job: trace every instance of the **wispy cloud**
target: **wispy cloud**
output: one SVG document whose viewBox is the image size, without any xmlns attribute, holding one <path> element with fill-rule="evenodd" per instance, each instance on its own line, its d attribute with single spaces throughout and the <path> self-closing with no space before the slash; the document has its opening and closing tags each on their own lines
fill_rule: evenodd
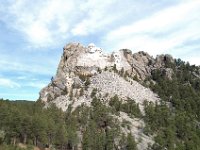
<svg viewBox="0 0 200 150">
<path fill-rule="evenodd" d="M 47 86 L 48 82 L 43 83 L 39 82 L 34 83 L 36 82 L 31 82 L 27 84 L 27 86 L 39 89 L 40 90 L 46 86 Z"/>
<path fill-rule="evenodd" d="M 19 76 L 15 78 L 18 80 L 26 80 L 27 78 L 27 76 Z"/>
<path fill-rule="evenodd" d="M 20 88 L 21 86 L 21 85 L 9 79 L 0 77 L 0 86 L 4 87 L 13 88 Z"/>
<path fill-rule="evenodd" d="M 61 44 L 61 41 L 65 41 L 71 39 L 79 39 L 83 36 L 89 39 L 91 35 L 96 37 L 101 35 L 102 45 L 109 45 L 109 48 L 116 49 L 124 47 L 148 51 L 153 54 L 161 53 L 181 45 L 185 40 L 199 38 L 199 32 L 200 1 L 196 0 L 189 1 L 185 0 L 181 0 L 173 5 L 168 4 L 175 2 L 169 1 L 167 4 L 165 1 L 155 2 L 153 1 L 144 3 L 133 1 L 125 0 L 121 2 L 113 0 L 103 2 L 99 0 L 88 0 L 84 2 L 77 0 L 47 0 L 41 1 L 37 0 L 33 2 L 26 0 L 15 1 L 11 0 L 6 3 L 0 4 L 1 10 L 0 20 L 4 22 L 10 27 L 20 31 L 31 47 L 49 47 L 55 45 Z M 160 4 L 164 3 L 165 7 Z M 161 6 L 164 8 L 160 10 Z M 106 35 L 104 34 L 110 32 Z"/>
<path fill-rule="evenodd" d="M 2 12 L 1 19 L 2 20 L 9 26 L 21 32 L 23 35 L 28 41 L 32 46 L 41 47 L 51 45 L 51 46 L 56 44 L 58 39 L 62 38 L 63 34 L 67 35 L 68 29 L 68 27 L 71 21 L 70 20 L 74 18 L 72 17 L 71 16 L 71 11 L 74 10 L 75 4 L 73 1 L 59 0 L 49 0 L 39 1 L 37 0 L 33 2 L 31 2 L 27 0 L 21 0 L 17 1 L 10 1 L 10 3 L 4 5 L 8 6 L 4 8 Z M 66 36 L 63 37 L 66 39 Z"/>
<path fill-rule="evenodd" d="M 49 66 L 43 67 L 45 66 L 41 66 L 38 64 L 25 64 L 18 62 L 13 62 L 9 60 L 8 61 L 4 60 L 0 60 L 0 67 L 2 72 L 5 71 L 10 71 L 25 72 L 34 74 L 43 75 L 50 75 L 52 74 L 53 76 L 53 70 L 50 70 L 51 67 Z"/>
<path fill-rule="evenodd" d="M 47 47 L 56 46 L 62 42 L 71 39 L 76 39 L 80 36 L 90 36 L 90 34 L 94 34 L 104 32 L 117 24 L 119 24 L 120 20 L 124 20 L 124 16 L 130 14 L 133 9 L 137 8 L 135 3 L 128 0 L 124 0 L 123 4 L 116 0 L 111 0 L 102 2 L 101 0 L 89 0 L 85 1 L 77 0 L 42 0 L 44 1 L 36 0 L 33 3 L 27 0 L 23 0 L 15 1 L 11 0 L 7 3 L 0 4 L 3 9 L 0 12 L 0 19 L 10 28 L 12 28 L 21 33 L 25 41 L 29 42 L 29 47 L 34 48 Z M 129 9 L 125 8 L 129 7 Z"/>
<path fill-rule="evenodd" d="M 86 5 L 80 6 L 80 9 L 81 11 L 86 13 L 86 17 L 82 18 L 81 21 L 76 24 L 75 23 L 75 27 L 73 27 L 71 31 L 73 35 L 77 36 L 78 35 L 87 35 L 91 33 L 97 32 L 100 30 L 104 30 L 103 26 L 104 27 L 107 26 L 117 19 L 119 19 L 119 16 L 115 15 L 114 17 L 112 14 L 113 13 L 108 13 L 112 7 L 116 4 L 116 0 L 112 0 L 103 2 L 100 0 L 95 0 L 97 1 L 91 0 L 88 1 L 84 4 Z"/>
<path fill-rule="evenodd" d="M 51 76 L 55 74 L 55 72 L 57 65 L 58 65 L 61 53 L 59 52 L 63 50 L 61 50 L 57 53 L 55 54 L 54 52 L 50 51 L 50 55 L 49 52 L 35 51 L 34 50 L 31 52 L 22 51 L 20 48 L 16 48 L 16 49 L 9 51 L 5 52 L 1 52 L 0 58 L 0 64 L 1 72 L 15 72 L 15 74 L 20 73 L 29 73 L 33 75 L 49 75 Z"/>
<path fill-rule="evenodd" d="M 132 24 L 118 27 L 114 30 L 112 30 L 108 33 L 103 41 L 101 41 L 108 45 L 111 43 L 115 43 L 111 46 L 115 45 L 115 48 L 129 48 L 133 49 L 137 51 L 140 50 L 147 51 L 154 55 L 168 52 L 173 49 L 175 54 L 175 48 L 183 45 L 185 41 L 200 39 L 200 32 L 199 28 L 200 24 L 200 1 L 195 0 L 193 1 L 189 1 L 178 4 L 174 6 L 168 7 L 163 10 L 159 11 L 155 13 L 149 17 L 135 21 Z"/>
</svg>

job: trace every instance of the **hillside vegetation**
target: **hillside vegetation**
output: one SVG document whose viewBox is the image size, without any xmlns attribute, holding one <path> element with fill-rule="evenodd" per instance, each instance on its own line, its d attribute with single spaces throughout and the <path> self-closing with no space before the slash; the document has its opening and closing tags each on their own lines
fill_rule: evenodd
<svg viewBox="0 0 200 150">
<path fill-rule="evenodd" d="M 56 78 L 52 80 L 50 84 L 41 91 L 39 100 L 35 102 L 0 100 L 0 150 L 30 149 L 34 149 L 33 145 L 41 149 L 72 150 L 200 150 L 200 68 L 185 62 L 179 59 L 174 60 L 173 58 L 167 55 L 162 55 L 155 59 L 143 52 L 134 55 L 133 61 L 137 60 L 139 67 L 130 69 L 131 65 L 129 58 L 125 59 L 123 50 L 115 57 L 120 58 L 124 57 L 124 63 L 128 70 L 119 67 L 120 63 L 112 65 L 108 60 L 110 66 L 105 68 L 78 66 L 74 62 L 72 67 L 66 61 L 72 62 L 68 56 L 73 57 L 74 49 L 78 56 L 74 56 L 72 60 L 81 56 L 76 48 L 79 47 L 87 57 L 91 57 L 90 52 L 93 56 L 95 53 L 86 51 L 89 49 L 72 44 L 67 47 L 63 54 L 71 52 L 70 54 L 63 55 Z M 97 48 L 97 53 L 107 61 L 105 56 Z M 124 50 L 128 54 L 132 57 L 128 50 Z M 19 144 L 24 145 L 24 148 L 19 146 Z"/>
</svg>

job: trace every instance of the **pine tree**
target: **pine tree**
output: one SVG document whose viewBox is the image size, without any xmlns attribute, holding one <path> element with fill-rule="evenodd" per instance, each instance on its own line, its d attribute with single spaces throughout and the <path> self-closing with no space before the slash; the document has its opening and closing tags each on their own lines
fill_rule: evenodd
<svg viewBox="0 0 200 150">
<path fill-rule="evenodd" d="M 129 133 L 127 137 L 127 142 L 126 149 L 129 150 L 137 150 L 137 145 L 133 136 Z"/>
</svg>

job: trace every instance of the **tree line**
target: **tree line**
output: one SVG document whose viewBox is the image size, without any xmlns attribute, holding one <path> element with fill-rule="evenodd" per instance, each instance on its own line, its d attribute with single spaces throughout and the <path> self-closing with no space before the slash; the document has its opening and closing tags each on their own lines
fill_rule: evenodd
<svg viewBox="0 0 200 150">
<path fill-rule="evenodd" d="M 18 144 L 22 143 L 29 146 L 36 146 L 42 148 L 47 148 L 65 150 L 75 150 L 81 148 L 84 150 L 94 149 L 105 150 L 116 149 L 120 148 L 133 150 L 136 149 L 136 143 L 133 135 L 124 136 L 123 139 L 117 142 L 116 139 L 121 139 L 120 127 L 116 120 L 110 115 L 111 111 L 111 107 L 105 107 L 98 98 L 94 95 L 91 108 L 83 105 L 77 107 L 73 112 L 71 106 L 69 106 L 66 112 L 64 112 L 53 104 L 45 109 L 44 106 L 40 101 L 35 102 L 23 101 L 11 101 L 0 99 L 0 149 L 12 150 L 16 149 Z"/>
</svg>

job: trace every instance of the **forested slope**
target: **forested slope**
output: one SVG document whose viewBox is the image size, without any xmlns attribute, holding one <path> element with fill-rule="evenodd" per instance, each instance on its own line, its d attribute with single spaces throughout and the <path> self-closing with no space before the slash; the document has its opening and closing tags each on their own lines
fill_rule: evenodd
<svg viewBox="0 0 200 150">
<path fill-rule="evenodd" d="M 149 87 L 160 96 L 161 100 L 161 104 L 157 104 L 145 103 L 145 110 L 146 114 L 144 117 L 146 124 L 145 130 L 146 134 L 155 134 L 155 143 L 152 148 L 158 150 L 163 149 L 167 149 L 174 150 L 172 149 L 181 150 L 196 150 L 200 149 L 200 76 L 199 67 L 185 62 L 179 59 L 177 59 L 174 63 L 166 62 L 165 67 L 173 69 L 173 74 L 171 79 L 166 77 L 166 73 L 158 69 L 153 71 L 151 78 L 147 78 L 145 82 L 147 85 Z"/>
<path fill-rule="evenodd" d="M 25 101 L 18 101 L 0 100 L 0 150 L 10 150 L 21 149 L 18 144 L 24 144 L 25 149 L 33 149 L 35 147 L 42 149 L 47 148 L 51 149 L 74 150 L 78 149 L 89 150 L 134 150 L 138 149 L 157 150 L 200 150 L 200 68 L 185 62 L 179 59 L 173 60 L 169 57 L 163 56 L 162 65 L 156 68 L 150 61 L 148 64 L 151 68 L 151 72 L 147 75 L 145 79 L 140 78 L 136 75 L 130 74 L 122 68 L 121 71 L 117 69 L 116 65 L 102 69 L 98 68 L 98 72 L 91 76 L 83 74 L 75 77 L 74 80 L 78 78 L 84 83 L 80 86 L 74 82 L 71 87 L 71 91 L 67 91 L 65 87 L 60 95 L 56 95 L 55 91 L 61 84 L 61 78 L 57 78 L 57 82 L 53 81 L 46 87 L 50 89 L 50 94 L 55 94 L 49 96 L 60 96 L 59 101 L 53 101 L 56 99 L 51 99 L 52 101 L 44 101 L 40 99 L 35 102 Z M 66 111 L 59 109 L 55 104 L 59 102 L 65 102 Z M 146 93 L 153 100 L 142 100 Z M 134 95 L 131 97 L 122 96 L 127 95 Z M 110 91 L 104 89 L 106 88 L 111 89 Z M 116 91 L 122 92 L 122 94 L 117 93 Z M 129 88 L 124 90 L 124 86 Z M 67 77 L 66 81 L 70 81 Z M 132 89 L 136 90 L 131 92 Z"/>
</svg>

